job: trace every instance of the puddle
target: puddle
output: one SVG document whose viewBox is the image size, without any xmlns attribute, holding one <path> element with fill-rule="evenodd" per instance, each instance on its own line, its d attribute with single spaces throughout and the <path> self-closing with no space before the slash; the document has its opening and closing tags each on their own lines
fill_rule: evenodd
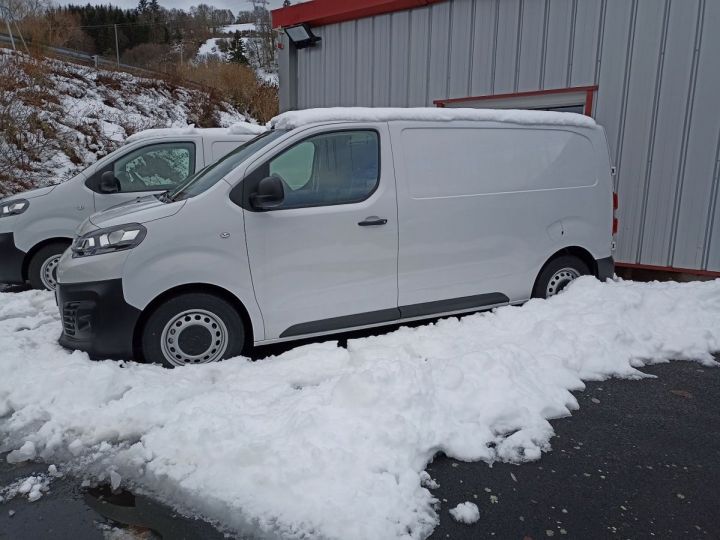
<svg viewBox="0 0 720 540">
<path fill-rule="evenodd" d="M 227 535 L 204 520 L 185 517 L 171 508 L 148 497 L 123 490 L 112 491 L 108 484 L 90 488 L 81 487 L 80 480 L 68 475 L 53 478 L 47 491 L 37 501 L 29 502 L 27 496 L 20 495 L 0 503 L 0 538 L 44 538 L 82 540 L 215 540 L 233 538 L 244 540 L 267 540 L 272 537 L 249 525 L 238 535 Z M 29 476 L 47 474 L 47 466 L 41 463 L 8 464 L 6 460 L 7 454 L 0 454 L 0 489 Z"/>
</svg>

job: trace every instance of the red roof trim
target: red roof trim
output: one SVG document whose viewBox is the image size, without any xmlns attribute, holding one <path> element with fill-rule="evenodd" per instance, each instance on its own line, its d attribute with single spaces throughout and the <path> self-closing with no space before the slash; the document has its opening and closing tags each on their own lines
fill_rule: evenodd
<svg viewBox="0 0 720 540">
<path fill-rule="evenodd" d="M 598 90 L 598 85 L 591 86 L 583 86 L 563 88 L 512 93 L 498 94 L 445 99 L 438 99 L 433 101 L 434 105 L 441 107 L 449 103 L 458 103 L 470 101 L 499 99 L 515 97 L 522 97 L 542 95 L 587 92 L 594 92 Z"/>
<path fill-rule="evenodd" d="M 303 23 L 307 23 L 313 26 L 318 26 L 368 17 L 425 6 L 445 0 L 314 0 L 273 10 L 272 11 L 272 23 L 274 28 L 285 27 Z"/>
</svg>

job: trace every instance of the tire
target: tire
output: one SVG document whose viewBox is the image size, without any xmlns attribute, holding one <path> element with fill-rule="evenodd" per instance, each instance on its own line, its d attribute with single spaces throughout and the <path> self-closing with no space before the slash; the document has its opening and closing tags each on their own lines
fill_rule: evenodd
<svg viewBox="0 0 720 540">
<path fill-rule="evenodd" d="M 591 273 L 586 263 L 576 256 L 568 255 L 563 255 L 550 260 L 542 269 L 536 281 L 532 294 L 533 298 L 548 298 L 559 293 L 573 280 L 583 275 L 590 275 Z"/>
<path fill-rule="evenodd" d="M 58 262 L 63 252 L 69 247 L 70 243 L 58 242 L 54 242 L 43 247 L 36 253 L 32 257 L 28 266 L 28 282 L 33 289 L 54 291 L 56 286 L 56 279 L 55 274 Z"/>
<path fill-rule="evenodd" d="M 201 364 L 214 362 L 239 355 L 242 351 L 245 343 L 245 331 L 243 321 L 233 306 L 219 297 L 205 293 L 187 293 L 172 298 L 158 306 L 147 319 L 142 329 L 141 350 L 145 362 L 160 363 L 166 367 L 172 368 L 190 364 Z"/>
</svg>

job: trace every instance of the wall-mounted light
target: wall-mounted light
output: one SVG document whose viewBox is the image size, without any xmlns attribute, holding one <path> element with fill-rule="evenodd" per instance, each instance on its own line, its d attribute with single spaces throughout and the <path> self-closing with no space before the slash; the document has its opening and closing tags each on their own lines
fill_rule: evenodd
<svg viewBox="0 0 720 540">
<path fill-rule="evenodd" d="M 295 46 L 298 49 L 314 46 L 317 42 L 321 40 L 321 37 L 314 35 L 310 27 L 306 22 L 301 24 L 284 28 L 286 34 L 290 40 Z"/>
</svg>

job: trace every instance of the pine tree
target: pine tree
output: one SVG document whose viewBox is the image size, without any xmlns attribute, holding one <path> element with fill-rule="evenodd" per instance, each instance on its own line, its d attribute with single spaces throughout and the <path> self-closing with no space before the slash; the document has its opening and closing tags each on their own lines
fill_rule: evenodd
<svg viewBox="0 0 720 540">
<path fill-rule="evenodd" d="M 291 6 L 291 1 L 289 0 L 283 0 L 283 4 L 282 5 L 283 7 L 287 7 Z"/>
<path fill-rule="evenodd" d="M 137 11 L 142 14 L 143 13 L 147 11 L 148 7 L 148 0 L 139 0 L 137 8 Z"/>
<path fill-rule="evenodd" d="M 229 46 L 227 50 L 228 56 L 228 60 L 231 62 L 241 64 L 248 64 L 248 60 L 245 54 L 245 48 L 239 31 L 235 31 L 232 38 L 231 38 Z"/>
</svg>

